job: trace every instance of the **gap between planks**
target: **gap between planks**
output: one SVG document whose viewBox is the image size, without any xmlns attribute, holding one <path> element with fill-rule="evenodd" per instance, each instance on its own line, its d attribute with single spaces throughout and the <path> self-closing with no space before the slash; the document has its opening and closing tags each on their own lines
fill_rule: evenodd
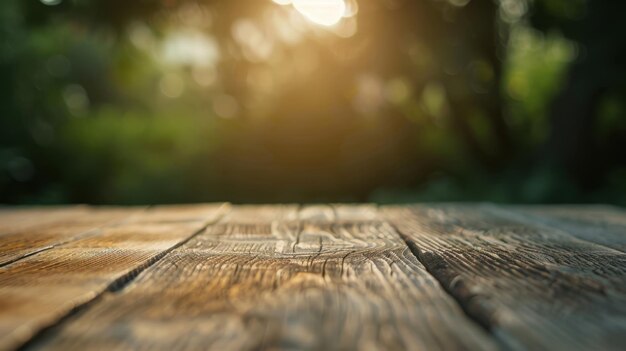
<svg viewBox="0 0 626 351">
<path fill-rule="evenodd" d="M 158 254 L 140 266 L 111 282 L 104 290 L 97 294 L 92 299 L 74 307 L 64 315 L 60 316 L 55 322 L 42 328 L 26 342 L 16 348 L 16 350 L 24 350 L 35 343 L 39 340 L 45 337 L 45 335 L 58 328 L 64 323 L 73 317 L 88 309 L 100 300 L 105 295 L 109 293 L 114 293 L 119 291 L 129 284 L 143 271 L 156 263 L 173 250 L 179 247 L 207 229 L 211 224 L 207 223 L 186 239 Z"/>
<path fill-rule="evenodd" d="M 96 235 L 103 229 L 120 225 L 148 208 L 93 208 L 85 206 L 77 206 L 66 209 L 59 208 L 49 211 L 59 218 L 50 218 L 49 214 L 43 210 L 30 210 L 26 208 L 17 210 L 6 210 L 2 215 L 9 224 L 0 229 L 0 244 L 4 250 L 0 256 L 0 268 L 7 266 L 59 246 Z M 10 227 L 12 212 L 18 218 L 17 225 Z M 32 211 L 32 216 L 39 215 L 33 220 L 26 217 Z M 26 241 L 27 236 L 34 237 L 34 240 Z"/>
<path fill-rule="evenodd" d="M 488 328 L 493 336 L 510 349 L 536 349 L 583 350 L 594 348 L 620 350 L 626 340 L 626 257 L 621 251 L 579 238 L 581 232 L 573 234 L 531 219 L 500 207 L 486 204 L 458 205 L 386 207 L 387 217 L 397 226 L 400 233 L 431 273 L 452 296 L 461 304 L 468 315 Z"/>
<path fill-rule="evenodd" d="M 418 246 L 418 241 L 411 239 L 411 233 L 420 235 L 421 229 L 408 229 L 399 229 L 396 224 L 384 217 L 385 221 L 394 228 L 405 245 L 411 249 L 410 253 L 412 257 L 426 267 L 430 276 L 437 281 L 463 310 L 466 316 L 473 322 L 477 323 L 489 330 L 491 336 L 495 336 L 497 341 L 509 349 L 540 348 L 550 346 L 545 342 L 550 340 L 550 336 L 533 340 L 525 340 L 523 334 L 519 334 L 520 330 L 511 330 L 506 320 L 502 325 L 496 316 L 502 306 L 493 305 L 489 300 L 484 298 L 485 293 L 475 293 L 475 288 L 481 286 L 480 281 L 476 281 L 465 274 L 458 275 L 454 271 L 454 266 L 448 266 L 447 256 L 440 256 L 441 252 L 434 251 L 434 255 L 428 251 L 428 244 L 423 248 Z M 582 240 L 579 235 L 587 234 L 577 232 L 575 236 L 570 232 L 565 232 L 552 225 L 546 228 L 547 223 L 538 223 L 533 221 L 528 217 L 522 216 L 517 212 L 506 212 L 495 207 L 481 206 L 485 213 L 481 214 L 475 208 L 467 207 L 464 212 L 473 213 L 474 219 L 467 217 L 464 221 L 471 220 L 465 224 L 454 218 L 454 213 L 448 214 L 442 209 L 432 209 L 437 216 L 433 217 L 422 217 L 422 225 L 430 226 L 435 225 L 445 225 L 445 231 L 439 234 L 453 234 L 457 228 L 468 229 L 470 233 L 483 230 L 483 223 L 475 221 L 484 216 L 485 223 L 489 222 L 492 228 L 499 230 L 520 230 L 516 228 L 523 225 L 526 230 L 531 230 L 527 235 L 540 235 L 535 233 L 545 232 L 557 238 L 563 238 L 563 243 L 570 245 L 584 245 L 592 249 L 595 247 L 598 254 L 604 253 L 614 255 L 606 251 L 610 248 Z M 201 233 L 197 233 L 184 242 L 178 245 L 162 255 L 133 275 L 129 273 L 128 281 L 120 281 L 120 285 L 107 290 L 81 308 L 68 314 L 48 331 L 49 332 L 53 329 L 61 329 L 70 322 L 81 315 L 87 313 L 101 301 L 105 295 L 113 295 L 118 296 L 126 291 L 121 289 L 129 286 L 136 281 L 137 275 L 142 272 L 148 272 L 154 267 L 162 263 L 171 253 L 197 237 Z M 291 254 L 296 254 L 299 249 L 319 245 L 317 255 L 322 253 L 323 236 L 312 239 L 306 235 L 302 236 L 302 228 L 298 226 L 293 245 L 285 247 L 291 249 Z M 313 221 L 325 221 L 332 220 L 338 216 L 335 207 L 324 207 L 323 210 L 309 210 L 309 219 Z M 576 277 L 572 273 L 564 272 L 551 277 L 555 283 L 566 284 L 573 284 L 575 281 L 559 280 L 570 277 Z M 43 336 L 50 333 L 42 332 L 37 340 L 33 339 L 26 346 L 32 346 L 43 340 Z M 573 348 L 583 348 L 584 343 L 575 344 L 570 342 L 562 344 Z M 535 338 L 546 331 L 538 330 L 528 335 Z M 322 279 L 327 279 L 325 264 L 322 268 Z M 431 232 L 429 240 L 434 239 L 439 235 L 437 232 Z M 499 246 L 499 242 L 492 242 L 484 248 L 488 249 L 493 245 Z M 476 250 L 481 251 L 481 242 L 476 242 Z M 249 256 L 253 249 L 239 254 Z M 489 238 L 494 233 L 484 233 L 484 238 Z M 508 235 L 505 231 L 497 235 Z M 483 270 L 489 267 L 476 267 Z M 557 333 L 564 332 L 556 328 Z M 464 233 L 457 233 L 462 238 Z M 618 265 L 620 261 L 612 261 Z M 534 237 L 530 236 L 531 244 Z M 550 318 L 550 312 L 545 317 Z M 257 257 L 250 257 L 253 261 Z M 569 337 L 576 336 L 570 333 Z M 307 210 L 307 207 L 299 210 Z M 313 258 L 311 262 L 317 259 Z M 533 269 L 538 267 L 529 267 Z M 538 283 L 542 281 L 534 281 Z"/>
<path fill-rule="evenodd" d="M 197 229 L 189 234 L 176 234 L 175 236 L 162 238 L 163 242 L 157 242 L 157 247 L 146 246 L 147 253 L 141 254 L 148 259 L 139 258 L 138 265 L 128 267 L 122 274 L 112 278 L 108 284 L 100 288 L 98 283 L 94 284 L 89 279 L 97 278 L 97 272 L 87 271 L 83 279 L 88 286 L 73 292 L 70 288 L 71 295 L 66 296 L 72 301 L 76 301 L 74 306 L 68 308 L 64 306 L 57 307 L 57 311 L 49 310 L 50 306 L 40 306 L 45 308 L 42 316 L 30 315 L 19 315 L 15 316 L 21 325 L 14 325 L 15 329 L 7 329 L 11 332 L 0 341 L 0 350 L 7 350 L 23 348 L 28 343 L 44 334 L 46 330 L 53 328 L 86 308 L 105 293 L 109 291 L 117 291 L 133 280 L 139 273 L 157 262 L 169 252 L 188 241 L 220 218 L 229 208 L 229 204 L 221 204 L 221 206 L 214 205 L 170 206 L 159 206 L 140 213 L 135 213 L 122 222 L 131 228 L 138 225 L 151 226 L 168 225 L 168 223 L 180 223 L 192 228 L 192 223 L 198 223 Z M 113 240 L 114 247 L 123 246 L 119 248 L 123 250 L 124 227 L 120 226 L 122 237 L 116 237 L 115 231 L 101 238 Z M 57 245 L 57 251 L 66 245 L 81 247 L 80 242 L 98 240 L 84 236 L 73 241 Z M 36 262 L 29 263 L 38 255 L 32 255 L 26 259 L 17 261 L 26 269 L 33 264 L 37 266 Z M 7 332 L 6 328 L 11 326 L 11 314 L 5 315 L 3 321 L 3 332 Z M 2 268 L 5 275 L 5 283 L 11 281 L 11 272 L 6 270 L 13 266 L 9 265 Z M 5 297 L 11 298 L 11 290 L 6 291 L 7 286 L 0 286 Z M 54 285 L 44 293 L 54 292 Z M 88 297 L 84 295 L 93 291 L 93 296 Z M 175 240 L 171 246 L 167 246 L 168 241 Z M 113 274 L 121 271 L 117 267 Z M 107 279 L 107 275 L 103 275 L 100 279 Z M 111 262 L 115 263 L 114 255 Z"/>
<path fill-rule="evenodd" d="M 455 300 L 449 296 L 419 262 L 396 230 L 374 210 L 376 218 L 365 218 L 353 207 L 336 208 L 327 206 L 298 208 L 294 223 L 289 212 L 278 212 L 276 207 L 247 207 L 238 206 L 203 235 L 198 234 L 143 270 L 140 278 L 123 285 L 126 289 L 110 291 L 29 342 L 23 349 L 65 349 L 79 346 L 96 348 L 111 347 L 129 348 L 142 347 L 168 349 L 193 345 L 221 349 L 226 345 L 239 349 L 289 346 L 308 349 L 374 347 L 379 348 L 456 349 L 474 348 L 497 349 L 493 340 L 481 328 L 465 315 Z M 118 321 L 119 312 L 131 320 L 128 332 L 134 335 L 132 327 L 151 324 L 152 336 L 114 337 L 111 330 L 126 330 L 126 322 Z M 259 319 L 265 327 L 252 325 L 233 327 L 240 318 L 251 321 Z M 177 308 L 171 311 L 151 305 L 162 298 Z M 173 327 L 184 320 L 193 329 L 200 328 L 206 335 Z M 222 295 L 232 296 L 242 304 L 235 309 Z M 198 264 L 209 270 L 204 273 L 196 272 Z M 166 315 L 165 319 L 154 319 L 154 313 Z M 198 313 L 205 318 L 192 322 Z M 142 339 L 140 344 L 132 343 L 135 337 Z M 154 345 L 155 336 L 163 342 Z M 256 263 L 261 270 L 253 274 Z M 274 305 L 277 300 L 286 304 Z"/>
</svg>

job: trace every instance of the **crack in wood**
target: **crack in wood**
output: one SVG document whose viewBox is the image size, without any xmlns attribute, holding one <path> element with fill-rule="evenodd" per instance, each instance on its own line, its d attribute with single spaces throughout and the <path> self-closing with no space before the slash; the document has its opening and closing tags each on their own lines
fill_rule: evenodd
<svg viewBox="0 0 626 351">
<path fill-rule="evenodd" d="M 385 209 L 386 215 L 416 257 L 459 304 L 468 317 L 483 327 L 506 349 L 545 349 L 582 350 L 593 348 L 620 350 L 626 340 L 626 257 L 622 252 L 576 237 L 587 233 L 572 235 L 559 228 L 535 222 L 530 218 L 490 204 L 472 205 L 419 205 L 403 207 L 389 207 Z"/>
<path fill-rule="evenodd" d="M 185 244 L 205 231 L 213 224 L 217 222 L 225 215 L 224 208 L 228 208 L 230 204 L 224 204 L 218 211 L 216 217 L 204 224 L 185 239 L 157 254 L 141 265 L 120 277 L 112 281 L 105 289 L 98 293 L 91 299 L 75 306 L 63 315 L 59 316 L 56 320 L 49 324 L 40 328 L 38 331 L 25 342 L 15 347 L 15 349 L 20 351 L 28 349 L 48 336 L 53 334 L 66 323 L 87 310 L 101 300 L 108 294 L 113 294 L 118 293 L 135 280 L 141 273 L 161 260 L 166 256 L 177 248 Z"/>
</svg>

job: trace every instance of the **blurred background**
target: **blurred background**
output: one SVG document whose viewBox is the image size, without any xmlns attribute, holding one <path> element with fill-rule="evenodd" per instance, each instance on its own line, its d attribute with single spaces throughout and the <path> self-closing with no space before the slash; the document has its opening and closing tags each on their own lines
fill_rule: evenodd
<svg viewBox="0 0 626 351">
<path fill-rule="evenodd" d="M 210 201 L 271 202 L 371 201 L 381 203 L 428 201 L 484 201 L 524 203 L 595 202 L 626 205 L 626 58 L 625 1 L 545 0 L 2 0 L 0 7 L 0 203 L 12 204 L 86 203 L 99 204 L 139 204 Z"/>
</svg>

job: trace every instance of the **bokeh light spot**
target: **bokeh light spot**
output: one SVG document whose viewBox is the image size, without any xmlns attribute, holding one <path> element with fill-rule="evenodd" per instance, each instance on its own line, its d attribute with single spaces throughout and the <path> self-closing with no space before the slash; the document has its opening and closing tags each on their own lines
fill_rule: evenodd
<svg viewBox="0 0 626 351">
<path fill-rule="evenodd" d="M 293 0 L 293 4 L 294 8 L 310 21 L 325 26 L 331 26 L 336 24 L 339 22 L 346 12 L 346 5 L 344 0 Z"/>
<path fill-rule="evenodd" d="M 170 98 L 177 98 L 181 96 L 184 91 L 185 86 L 184 82 L 180 76 L 174 73 L 165 75 L 160 81 L 159 86 L 160 90 L 163 95 Z"/>
<path fill-rule="evenodd" d="M 62 94 L 66 104 L 70 112 L 71 113 L 76 116 L 82 115 L 82 113 L 89 107 L 90 103 L 86 90 L 81 85 L 77 84 L 71 84 L 66 86 Z"/>
<path fill-rule="evenodd" d="M 63 0 L 40 0 L 42 4 L 46 5 L 51 6 L 59 5 L 62 1 Z"/>
<path fill-rule="evenodd" d="M 213 100 L 213 107 L 214 111 L 218 116 L 226 119 L 235 117 L 239 111 L 239 105 L 237 101 L 234 97 L 224 94 L 216 96 Z"/>
</svg>

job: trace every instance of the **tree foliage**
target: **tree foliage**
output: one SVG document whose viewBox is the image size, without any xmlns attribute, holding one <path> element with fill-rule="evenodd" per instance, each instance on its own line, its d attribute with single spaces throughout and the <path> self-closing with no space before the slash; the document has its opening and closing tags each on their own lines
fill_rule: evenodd
<svg viewBox="0 0 626 351">
<path fill-rule="evenodd" d="M 531 1 L 389 0 L 358 1 L 358 13 L 329 30 L 308 24 L 288 7 L 260 0 L 151 1 L 89 0 L 37 1 L 5 0 L 0 7 L 0 75 L 0 193 L 4 203 L 70 202 L 109 203 L 144 203 L 224 200 L 254 202 L 281 201 L 359 201 L 480 200 L 525 202 L 582 201 L 624 202 L 617 189 L 626 188 L 624 100 L 624 38 L 618 16 L 624 11 L 619 2 L 542 0 Z"/>
</svg>

